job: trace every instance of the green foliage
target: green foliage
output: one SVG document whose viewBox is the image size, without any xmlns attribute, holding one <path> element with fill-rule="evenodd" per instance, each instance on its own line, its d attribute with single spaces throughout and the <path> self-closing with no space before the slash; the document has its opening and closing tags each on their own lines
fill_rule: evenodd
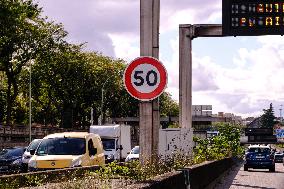
<svg viewBox="0 0 284 189">
<path fill-rule="evenodd" d="M 276 146 L 280 148 L 284 148 L 284 144 L 276 144 Z"/>
<path fill-rule="evenodd" d="M 179 114 L 179 106 L 177 102 L 172 99 L 171 94 L 167 92 L 163 92 L 163 93 L 160 97 L 160 111 L 161 116 L 170 116 L 177 117 Z"/>
<path fill-rule="evenodd" d="M 97 172 L 96 170 L 96 174 L 98 174 L 100 178 L 105 179 L 111 179 L 123 177 L 125 179 L 135 180 L 140 181 L 146 180 L 155 176 L 163 174 L 171 171 L 176 170 L 192 165 L 192 162 L 190 157 L 183 156 L 178 154 L 173 154 L 172 156 L 168 157 L 159 157 L 155 160 L 153 162 L 147 161 L 143 163 L 143 165 L 138 161 L 136 160 L 128 162 L 123 165 L 119 165 L 114 162 L 110 163 L 105 166 L 101 167 Z"/>
<path fill-rule="evenodd" d="M 261 127 L 264 128 L 273 128 L 273 127 L 275 123 L 275 119 L 273 107 L 271 102 L 269 109 L 263 109 L 264 113 L 261 117 L 260 119 Z"/>
<path fill-rule="evenodd" d="M 215 126 L 219 132 L 219 135 L 211 138 L 202 139 L 194 137 L 194 141 L 198 143 L 198 144 L 194 150 L 194 162 L 196 163 L 200 163 L 207 160 L 219 160 L 228 157 L 238 157 L 242 156 L 243 152 L 243 148 L 240 145 L 240 138 L 241 130 L 240 126 L 231 124 L 229 123 L 217 123 Z"/>
<path fill-rule="evenodd" d="M 60 25 L 56 25 L 50 22 L 47 22 L 46 18 L 42 18 L 40 14 L 42 10 L 38 7 L 38 5 L 31 0 L 17 0 L 13 1 L 7 0 L 1 0 L 0 5 L 0 71 L 3 71 L 7 77 L 7 96 L 6 123 L 10 124 L 13 119 L 18 119 L 12 116 L 14 103 L 19 93 L 19 88 L 20 76 L 23 69 L 31 63 L 31 61 L 37 57 L 39 53 L 46 53 L 56 44 L 66 43 L 63 39 L 66 35 L 66 33 Z"/>
</svg>

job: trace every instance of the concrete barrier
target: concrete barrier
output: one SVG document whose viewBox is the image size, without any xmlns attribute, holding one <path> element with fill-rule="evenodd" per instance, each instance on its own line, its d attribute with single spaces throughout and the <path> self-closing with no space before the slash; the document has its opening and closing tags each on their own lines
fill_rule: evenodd
<svg viewBox="0 0 284 189">
<path fill-rule="evenodd" d="M 158 176 L 146 182 L 134 185 L 128 188 L 152 189 L 162 189 L 166 188 L 175 189 L 203 189 L 208 187 L 212 183 L 221 175 L 235 164 L 235 161 L 231 158 L 227 158 L 222 160 L 209 162 L 204 162 L 204 163 L 185 168 L 183 170 L 170 173 L 167 173 L 163 175 Z"/>
<path fill-rule="evenodd" d="M 190 187 L 190 189 L 202 189 L 207 187 L 208 186 L 216 179 L 226 171 L 234 165 L 234 160 L 231 158 L 227 158 L 222 160 L 210 162 L 205 162 L 205 163 L 188 168 Z"/>
</svg>

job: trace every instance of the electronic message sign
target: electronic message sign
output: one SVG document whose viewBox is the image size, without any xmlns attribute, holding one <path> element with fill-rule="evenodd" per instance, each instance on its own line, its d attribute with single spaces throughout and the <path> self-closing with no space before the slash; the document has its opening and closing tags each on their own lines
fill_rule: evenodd
<svg viewBox="0 0 284 189">
<path fill-rule="evenodd" d="M 222 32 L 224 36 L 246 36 L 269 35 L 284 35 L 284 0 L 223 0 L 222 2 Z"/>
</svg>

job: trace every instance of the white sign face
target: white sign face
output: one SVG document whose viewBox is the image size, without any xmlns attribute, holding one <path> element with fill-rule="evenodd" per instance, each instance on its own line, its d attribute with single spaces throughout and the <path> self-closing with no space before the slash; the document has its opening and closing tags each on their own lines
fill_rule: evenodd
<svg viewBox="0 0 284 189">
<path fill-rule="evenodd" d="M 156 59 L 152 57 L 140 57 L 131 62 L 126 69 L 124 73 L 124 84 L 126 89 L 131 96 L 140 100 L 144 101 L 148 101 L 157 98 L 164 90 L 166 86 L 167 82 L 167 73 L 163 65 Z"/>
<path fill-rule="evenodd" d="M 150 64 L 145 63 L 137 66 L 133 71 L 131 75 L 131 83 L 132 83 L 134 88 L 141 93 L 149 93 L 153 91 L 159 86 L 160 82 L 160 75 L 156 67 Z"/>
</svg>

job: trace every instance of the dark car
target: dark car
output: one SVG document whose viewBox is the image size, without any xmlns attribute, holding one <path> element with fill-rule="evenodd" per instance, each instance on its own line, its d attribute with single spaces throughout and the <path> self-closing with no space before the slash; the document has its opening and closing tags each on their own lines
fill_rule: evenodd
<svg viewBox="0 0 284 189">
<path fill-rule="evenodd" d="M 0 152 L 0 173 L 13 173 L 20 172 L 22 169 L 22 156 L 25 150 L 25 147 L 13 147 L 11 148 L 6 148 L 1 151 Z"/>
<path fill-rule="evenodd" d="M 275 153 L 274 157 L 275 161 L 275 163 L 282 163 L 283 161 L 284 154 L 282 153 Z"/>
<path fill-rule="evenodd" d="M 246 154 L 244 168 L 245 171 L 248 171 L 248 168 L 261 169 L 268 169 L 270 170 L 268 171 L 275 172 L 275 166 L 274 155 L 269 146 L 257 145 L 254 145 L 250 146 Z"/>
</svg>

